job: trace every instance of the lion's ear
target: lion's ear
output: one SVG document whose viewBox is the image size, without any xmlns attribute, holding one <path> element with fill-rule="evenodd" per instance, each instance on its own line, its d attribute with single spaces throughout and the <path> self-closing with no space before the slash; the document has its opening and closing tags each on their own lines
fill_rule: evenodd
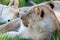
<svg viewBox="0 0 60 40">
<path fill-rule="evenodd" d="M 45 5 L 51 6 L 49 7 L 53 9 L 54 8 L 54 4 L 52 3 L 48 3 Z"/>
<path fill-rule="evenodd" d="M 10 0 L 10 2 L 8 6 L 10 6 L 16 8 L 19 6 L 19 1 L 17 0 Z"/>
<path fill-rule="evenodd" d="M 40 7 L 36 7 L 35 10 L 36 14 L 40 16 L 40 17 L 44 17 L 45 14 L 44 9 L 43 11 Z"/>
<path fill-rule="evenodd" d="M 41 11 L 40 7 L 35 7 L 35 11 L 38 15 Z"/>
</svg>

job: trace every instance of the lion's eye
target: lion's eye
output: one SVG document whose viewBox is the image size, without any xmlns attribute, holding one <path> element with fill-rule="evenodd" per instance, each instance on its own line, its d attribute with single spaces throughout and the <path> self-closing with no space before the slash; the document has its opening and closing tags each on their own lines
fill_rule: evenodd
<svg viewBox="0 0 60 40">
<path fill-rule="evenodd" d="M 41 12 L 40 16 L 43 17 L 44 17 L 44 11 L 42 9 Z"/>
<path fill-rule="evenodd" d="M 7 21 L 10 22 L 10 20 Z"/>
</svg>

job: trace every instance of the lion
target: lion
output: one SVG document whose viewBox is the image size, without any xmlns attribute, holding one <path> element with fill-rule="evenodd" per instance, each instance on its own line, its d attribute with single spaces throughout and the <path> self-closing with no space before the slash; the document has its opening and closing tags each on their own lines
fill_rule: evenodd
<svg viewBox="0 0 60 40">
<path fill-rule="evenodd" d="M 19 4 L 18 0 L 12 0 L 12 4 L 11 1 L 8 6 L 4 6 L 0 5 L 1 9 L 1 11 L 0 15 L 1 13 L 0 18 L 3 23 L 4 22 L 9 22 L 13 20 L 14 19 L 19 17 L 19 11 L 18 6 Z"/>
<path fill-rule="evenodd" d="M 37 4 L 37 5 L 45 5 L 45 6 L 49 6 L 53 10 L 59 22 L 59 25 L 60 25 L 60 14 L 59 14 L 59 11 L 60 11 L 59 7 L 60 8 L 60 1 L 53 1 L 53 2 L 51 2 L 49 1 L 49 2 L 43 2 L 43 3 Z M 19 12 L 21 14 L 21 16 L 26 15 L 28 11 L 31 8 L 31 6 L 30 7 L 23 7 L 23 8 L 20 8 L 20 11 Z M 57 27 L 56 31 L 60 31 L 60 27 Z M 36 4 L 35 4 L 36 5 Z"/>
<path fill-rule="evenodd" d="M 43 2 L 43 3 L 37 4 L 37 5 L 45 5 L 45 6 L 49 6 L 50 8 L 53 9 L 54 12 L 59 22 L 59 25 L 60 25 L 60 15 L 59 12 L 60 12 L 60 1 L 52 1 L 51 3 L 49 0 L 48 2 Z M 23 15 L 27 14 L 26 12 L 27 12 L 27 10 L 29 10 L 30 7 L 28 7 L 26 8 L 27 10 L 25 10 L 24 14 L 21 12 L 20 12 Z M 60 27 L 57 28 L 58 31 L 60 30 Z M 35 4 L 36 5 L 36 4 Z"/>
<path fill-rule="evenodd" d="M 24 16 L 21 18 L 23 22 L 23 23 L 28 29 L 25 29 L 24 32 L 21 33 L 21 35 L 26 38 L 26 36 L 32 38 L 32 39 L 40 40 L 41 38 L 42 40 L 48 40 L 50 35 L 54 33 L 54 30 L 57 30 L 54 28 L 59 27 L 59 23 L 57 18 L 51 8 L 48 7 L 49 6 L 41 5 L 41 6 L 36 6 L 32 8 L 28 12 L 28 14 L 26 16 Z M 39 36 L 37 36 L 38 34 Z M 54 22 L 52 23 L 52 22 Z M 52 33 L 50 34 L 50 33 Z M 25 36 L 25 35 L 27 35 Z M 57 25 L 56 25 L 57 24 Z M 50 25 L 50 26 L 49 25 Z M 24 35 L 23 35 L 24 34 Z M 49 36 L 48 36 L 49 35 Z"/>
</svg>

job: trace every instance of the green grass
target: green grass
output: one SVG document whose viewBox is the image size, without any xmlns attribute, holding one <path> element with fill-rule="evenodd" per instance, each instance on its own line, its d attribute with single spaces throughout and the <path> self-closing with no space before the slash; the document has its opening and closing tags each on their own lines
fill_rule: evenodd
<svg viewBox="0 0 60 40">
<path fill-rule="evenodd" d="M 50 40 L 60 40 L 60 34 L 59 33 L 55 33 L 51 38 Z"/>
<path fill-rule="evenodd" d="M 1 35 L 0 40 L 31 40 L 29 39 L 21 38 L 17 36 L 13 38 L 9 37 L 6 35 L 3 36 L 2 37 Z"/>
<path fill-rule="evenodd" d="M 9 37 L 6 35 L 4 36 L 2 36 L 1 35 L 0 40 L 31 40 L 29 39 L 24 39 L 17 36 L 18 37 L 13 38 Z M 26 4 L 25 0 L 19 0 L 19 7 L 28 6 L 32 5 L 27 3 Z M 55 36 L 54 34 L 50 40 L 60 40 L 60 33 L 55 33 Z M 9 1 L 10 0 L 0 0 L 0 3 L 7 5 L 8 5 Z M 38 3 L 36 4 L 43 2 L 48 1 L 50 0 L 32 0 L 36 3 Z M 0 22 L 0 25 L 4 24 L 6 22 Z"/>
<path fill-rule="evenodd" d="M 0 36 L 0 40 L 32 40 L 30 39 L 25 39 L 24 37 L 24 39 L 17 36 L 13 38 L 9 37 L 6 35 L 2 36 Z M 60 40 L 60 34 L 54 34 L 51 38 L 50 40 Z"/>
</svg>

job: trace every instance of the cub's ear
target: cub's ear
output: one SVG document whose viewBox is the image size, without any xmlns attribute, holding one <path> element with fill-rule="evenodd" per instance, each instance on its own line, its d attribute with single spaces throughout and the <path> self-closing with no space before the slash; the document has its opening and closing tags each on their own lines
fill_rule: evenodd
<svg viewBox="0 0 60 40">
<path fill-rule="evenodd" d="M 35 10 L 36 14 L 40 16 L 42 19 L 44 17 L 45 13 L 40 7 L 36 7 Z"/>
<path fill-rule="evenodd" d="M 19 6 L 19 1 L 17 0 L 10 0 L 10 2 L 8 6 L 10 6 L 16 8 Z"/>
<path fill-rule="evenodd" d="M 38 14 L 40 14 L 41 11 L 40 7 L 35 7 L 35 12 Z"/>
<path fill-rule="evenodd" d="M 49 7 L 53 9 L 54 8 L 54 4 L 52 3 L 48 3 L 45 5 L 51 6 Z"/>
</svg>

